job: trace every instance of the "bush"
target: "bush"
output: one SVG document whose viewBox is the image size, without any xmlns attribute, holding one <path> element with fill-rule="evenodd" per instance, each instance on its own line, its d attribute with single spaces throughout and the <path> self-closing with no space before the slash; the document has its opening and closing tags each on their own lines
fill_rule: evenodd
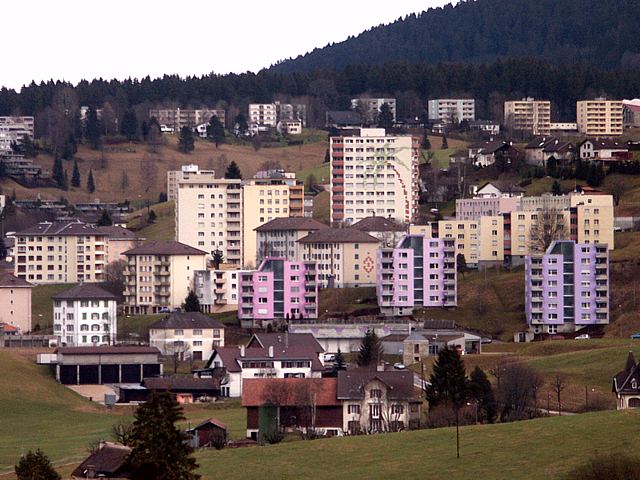
<svg viewBox="0 0 640 480">
<path fill-rule="evenodd" d="M 566 480 L 599 480 L 603 479 L 612 480 L 640 480 L 640 458 L 622 454 L 610 454 L 592 457 L 586 464 L 576 468 L 566 476 Z"/>
<path fill-rule="evenodd" d="M 278 430 L 271 432 L 265 432 L 263 435 L 263 439 L 266 445 L 267 444 L 277 444 L 281 442 L 284 438 L 284 433 Z"/>
</svg>

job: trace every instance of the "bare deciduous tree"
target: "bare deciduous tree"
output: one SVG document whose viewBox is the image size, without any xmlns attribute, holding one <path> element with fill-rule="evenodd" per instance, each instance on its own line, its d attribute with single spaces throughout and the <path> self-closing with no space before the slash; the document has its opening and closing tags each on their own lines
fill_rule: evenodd
<svg viewBox="0 0 640 480">
<path fill-rule="evenodd" d="M 615 206 L 618 206 L 621 199 L 627 189 L 626 183 L 623 177 L 619 175 L 612 175 L 607 178 L 606 185 L 606 191 L 612 195 L 614 202 Z"/>
<path fill-rule="evenodd" d="M 568 235 L 568 230 L 563 212 L 559 210 L 551 208 L 543 208 L 537 212 L 537 216 L 531 226 L 529 240 L 531 251 L 535 253 L 544 253 L 554 240 L 566 239 Z"/>
<path fill-rule="evenodd" d="M 119 443 L 125 446 L 131 446 L 133 437 L 133 429 L 134 431 L 133 423 L 125 421 L 120 421 L 112 426 L 111 435 L 114 440 Z"/>
<path fill-rule="evenodd" d="M 536 393 L 543 383 L 541 376 L 530 367 L 523 362 L 518 361 L 505 364 L 501 367 L 501 374 L 500 385 L 498 388 L 498 398 L 502 408 L 501 417 L 501 421 L 509 421 L 525 419 L 536 415 L 535 409 L 536 409 L 535 403 Z"/>
<path fill-rule="evenodd" d="M 561 395 L 562 391 L 566 388 L 566 383 L 564 377 L 559 374 L 556 374 L 553 385 L 553 389 L 556 395 L 558 406 L 558 415 L 561 416 L 562 414 L 562 410 Z"/>
<path fill-rule="evenodd" d="M 147 192 L 155 187 L 157 180 L 158 169 L 155 161 L 147 156 L 145 155 L 141 163 L 140 167 L 142 178 L 142 186 L 145 192 Z"/>
</svg>

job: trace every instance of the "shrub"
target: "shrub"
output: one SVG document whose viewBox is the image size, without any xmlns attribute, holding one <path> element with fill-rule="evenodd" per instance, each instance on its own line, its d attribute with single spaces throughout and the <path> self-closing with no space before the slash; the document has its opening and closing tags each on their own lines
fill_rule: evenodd
<svg viewBox="0 0 640 480">
<path fill-rule="evenodd" d="M 585 464 L 572 470 L 566 477 L 567 480 L 599 480 L 603 479 L 612 480 L 640 480 L 640 458 L 622 454 L 607 454 L 593 457 Z"/>
</svg>

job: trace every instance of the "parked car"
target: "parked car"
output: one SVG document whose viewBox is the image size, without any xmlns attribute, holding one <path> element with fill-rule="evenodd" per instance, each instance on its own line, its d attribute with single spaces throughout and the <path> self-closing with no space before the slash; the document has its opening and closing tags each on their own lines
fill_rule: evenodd
<svg viewBox="0 0 640 480">
<path fill-rule="evenodd" d="M 630 336 L 631 339 L 640 339 L 640 332 L 636 333 Z"/>
<path fill-rule="evenodd" d="M 171 313 L 171 309 L 168 307 L 162 307 L 159 309 L 159 313 Z"/>
<path fill-rule="evenodd" d="M 579 340 L 590 339 L 590 338 L 589 334 L 582 334 L 575 337 L 575 340 Z"/>
<path fill-rule="evenodd" d="M 334 362 L 336 358 L 336 354 L 326 353 L 324 355 L 324 361 L 327 362 Z"/>
<path fill-rule="evenodd" d="M 394 369 L 402 370 L 406 369 L 406 367 L 403 363 L 399 362 L 397 362 L 393 364 Z"/>
</svg>

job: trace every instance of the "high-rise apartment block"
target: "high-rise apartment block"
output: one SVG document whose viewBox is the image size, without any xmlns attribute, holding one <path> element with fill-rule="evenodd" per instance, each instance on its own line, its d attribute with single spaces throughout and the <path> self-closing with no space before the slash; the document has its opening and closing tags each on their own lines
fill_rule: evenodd
<svg viewBox="0 0 640 480">
<path fill-rule="evenodd" d="M 302 127 L 306 127 L 307 121 L 307 104 L 296 104 L 282 103 L 278 101 L 274 102 L 276 108 L 277 120 L 283 122 L 299 120 L 302 124 Z"/>
<path fill-rule="evenodd" d="M 609 323 L 609 253 L 607 245 L 578 243 L 566 240 L 552 242 L 544 255 L 527 256 L 525 263 L 525 309 L 527 321 L 533 333 L 547 333 L 551 334 L 572 332 L 590 325 L 605 325 Z"/>
<path fill-rule="evenodd" d="M 586 136 L 605 137 L 618 136 L 623 134 L 623 104 L 622 100 L 607 100 L 602 98 L 598 98 L 594 100 L 585 100 L 577 102 L 577 118 L 578 132 Z"/>
<path fill-rule="evenodd" d="M 339 136 L 330 137 L 331 176 L 330 207 L 331 221 L 351 224 L 371 216 L 380 216 L 393 219 L 401 223 L 410 223 L 416 216 L 418 205 L 419 177 L 418 169 L 420 146 L 420 139 L 416 137 L 387 135 L 384 129 L 372 129 L 364 128 Z"/>
<path fill-rule="evenodd" d="M 173 201 L 177 200 L 178 180 L 185 180 L 202 174 L 208 178 L 215 178 L 215 170 L 200 170 L 198 164 L 191 164 L 187 165 L 183 165 L 180 170 L 167 170 L 167 201 Z"/>
<path fill-rule="evenodd" d="M 168 109 L 149 109 L 149 118 L 154 117 L 160 125 L 165 125 L 172 128 L 178 133 L 182 127 L 194 128 L 199 125 L 209 123 L 212 117 L 216 116 L 223 126 L 225 125 L 225 111 L 221 109 L 205 108 L 199 109 L 166 108 Z"/>
<path fill-rule="evenodd" d="M 361 112 L 363 116 L 363 121 L 370 123 L 375 123 L 381 110 L 383 105 L 388 105 L 393 117 L 393 121 L 396 121 L 396 98 L 353 98 L 351 101 L 351 106 L 352 110 L 357 110 Z"/>
<path fill-rule="evenodd" d="M 533 135 L 549 135 L 551 126 L 551 106 L 550 101 L 546 101 L 536 100 L 532 98 L 523 98 L 525 99 L 514 101 L 508 101 L 504 103 L 504 123 L 511 131 L 518 131 L 527 132 Z"/>
<path fill-rule="evenodd" d="M 457 305 L 455 240 L 451 239 L 431 238 L 424 235 L 410 235 L 405 236 L 395 248 L 383 248 L 378 251 L 377 260 L 377 289 L 378 303 L 383 314 L 390 315 L 410 315 L 414 308 L 443 307 L 452 307 Z"/>
<path fill-rule="evenodd" d="M 250 124 L 265 125 L 263 126 L 276 127 L 278 119 L 276 106 L 275 102 L 270 104 L 249 104 L 248 109 L 248 120 Z"/>
<path fill-rule="evenodd" d="M 428 117 L 430 121 L 446 123 L 459 123 L 463 121 L 471 122 L 475 120 L 475 99 L 434 99 L 428 101 Z"/>
<path fill-rule="evenodd" d="M 25 136 L 32 140 L 34 139 L 34 117 L 28 116 L 0 116 L 0 154 L 8 154 L 12 153 L 11 143 L 20 143 Z"/>
<path fill-rule="evenodd" d="M 310 318 L 318 318 L 318 287 L 316 279 L 316 263 L 311 261 L 294 262 L 280 258 L 266 258 L 256 271 L 243 273 L 240 278 L 240 292 L 241 298 L 238 310 L 238 316 L 242 324 L 260 327 L 275 320 Z"/>
</svg>

